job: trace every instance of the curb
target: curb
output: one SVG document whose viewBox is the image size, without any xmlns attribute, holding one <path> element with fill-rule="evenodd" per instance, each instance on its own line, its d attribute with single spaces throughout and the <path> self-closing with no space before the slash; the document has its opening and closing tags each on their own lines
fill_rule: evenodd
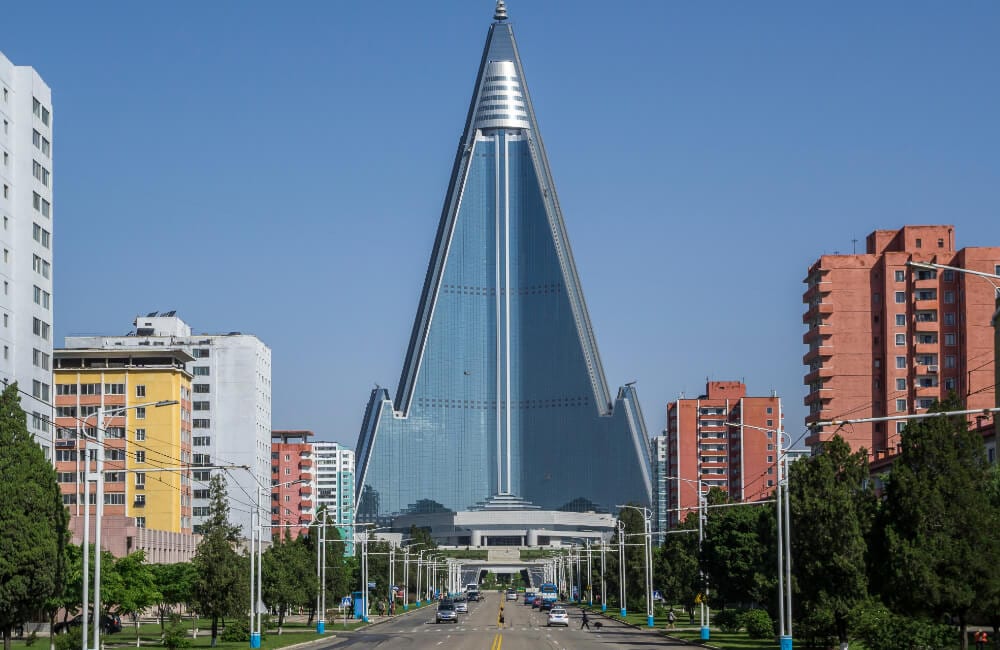
<svg viewBox="0 0 1000 650">
<path fill-rule="evenodd" d="M 719 648 L 710 644 L 678 638 L 666 633 L 666 631 L 642 625 L 627 622 L 609 615 L 605 612 L 592 610 L 593 613 L 609 620 L 612 620 L 623 625 L 642 631 L 657 633 L 672 641 L 692 646 L 705 648 L 708 650 L 719 650 Z"/>
</svg>

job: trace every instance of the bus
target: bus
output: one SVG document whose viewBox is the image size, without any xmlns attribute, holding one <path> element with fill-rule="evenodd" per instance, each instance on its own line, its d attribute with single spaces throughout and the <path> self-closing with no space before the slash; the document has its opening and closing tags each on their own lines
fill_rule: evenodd
<svg viewBox="0 0 1000 650">
<path fill-rule="evenodd" d="M 556 584 L 552 583 L 543 583 L 539 590 L 539 594 L 541 597 L 541 602 L 540 609 L 550 609 L 558 601 L 558 588 Z"/>
</svg>

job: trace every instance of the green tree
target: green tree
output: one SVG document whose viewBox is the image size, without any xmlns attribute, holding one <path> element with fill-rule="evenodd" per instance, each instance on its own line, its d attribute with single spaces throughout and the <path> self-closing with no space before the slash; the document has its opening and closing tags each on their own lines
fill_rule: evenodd
<svg viewBox="0 0 1000 650">
<path fill-rule="evenodd" d="M 792 523 L 792 562 L 795 574 L 797 610 L 805 613 L 804 625 L 807 630 L 823 638 L 835 635 L 843 645 L 848 641 L 852 611 L 868 597 L 868 581 L 866 569 L 867 536 L 871 529 L 875 503 L 865 449 L 852 454 L 849 445 L 838 435 L 824 445 L 822 454 L 798 461 L 790 466 L 790 504 Z"/>
<path fill-rule="evenodd" d="M 993 639 L 1000 638 L 1000 562 L 992 562 L 989 568 L 989 572 L 984 578 L 984 589 L 977 603 L 976 615 L 993 627 Z M 991 468 L 989 478 L 989 497 L 992 511 L 996 517 L 1000 510 L 1000 465 L 994 464 Z"/>
<path fill-rule="evenodd" d="M 643 515 L 640 511 L 630 507 L 619 510 L 618 521 L 625 524 L 625 569 L 626 599 L 628 610 L 645 611 L 646 605 L 646 585 L 644 539 L 643 535 L 645 531 Z M 613 552 L 605 559 L 611 559 L 607 576 L 609 602 L 619 601 L 619 553 Z M 617 532 L 614 537 L 614 545 L 618 543 Z"/>
<path fill-rule="evenodd" d="M 774 510 L 757 505 L 744 506 L 709 509 L 705 529 L 705 539 L 702 552 L 703 566 L 712 588 L 713 600 L 718 603 L 765 603 L 773 593 L 777 562 L 770 563 L 769 544 L 773 543 L 770 533 L 774 520 Z M 712 488 L 708 495 L 709 505 L 732 503 L 727 494 L 717 488 Z"/>
<path fill-rule="evenodd" d="M 268 607 L 278 613 L 278 635 L 282 634 L 285 617 L 290 607 L 308 607 L 313 604 L 318 586 L 316 572 L 315 556 L 308 551 L 303 538 L 292 540 L 278 538 L 263 555 L 262 586 L 262 596 Z"/>
<path fill-rule="evenodd" d="M 110 566 L 112 570 L 107 582 L 102 575 L 102 593 L 105 606 L 107 610 L 115 608 L 121 613 L 131 617 L 135 626 L 137 647 L 139 643 L 139 614 L 155 604 L 162 598 L 157 588 L 156 578 L 151 565 L 145 563 L 145 553 L 141 550 L 114 560 Z"/>
<path fill-rule="evenodd" d="M 682 604 L 690 616 L 693 612 L 696 597 L 700 590 L 697 520 L 697 513 L 693 513 L 664 537 L 663 544 L 656 550 L 654 569 L 654 580 L 669 605 Z"/>
<path fill-rule="evenodd" d="M 12 628 L 25 622 L 34 614 L 45 609 L 48 602 L 62 593 L 65 576 L 65 546 L 67 542 L 67 517 L 54 469 L 28 431 L 25 414 L 20 405 L 17 384 L 13 383 L 5 388 L 0 396 L 0 632 L 3 636 L 5 650 L 10 650 Z"/>
<path fill-rule="evenodd" d="M 903 432 L 900 452 L 887 479 L 884 507 L 885 523 L 884 562 L 888 571 L 887 589 L 882 595 L 899 611 L 924 615 L 932 620 L 942 620 L 945 615 L 956 617 L 960 626 L 963 650 L 967 645 L 967 627 L 980 595 L 990 593 L 991 576 L 1000 553 L 996 531 L 999 522 L 990 497 L 991 475 L 980 433 L 970 431 L 963 417 L 939 416 L 912 422 Z M 961 406 L 957 400 L 951 399 L 943 404 L 935 404 L 931 411 L 959 410 Z"/>
<path fill-rule="evenodd" d="M 175 606 L 187 604 L 192 601 L 194 584 L 197 579 L 197 571 L 191 562 L 182 562 L 171 564 L 155 564 L 151 566 L 157 590 L 160 595 L 157 605 L 157 612 L 162 631 L 165 627 L 165 623 L 170 617 Z"/>
<path fill-rule="evenodd" d="M 203 527 L 203 536 L 192 561 L 198 576 L 194 583 L 193 600 L 197 611 L 202 615 L 211 619 L 212 647 L 217 643 L 220 619 L 229 616 L 241 616 L 250 609 L 248 592 L 249 586 L 247 561 L 245 557 L 238 554 L 235 549 L 239 535 L 239 527 L 231 524 L 228 517 L 229 511 L 225 481 L 220 475 L 214 475 L 211 480 L 209 515 Z"/>
</svg>

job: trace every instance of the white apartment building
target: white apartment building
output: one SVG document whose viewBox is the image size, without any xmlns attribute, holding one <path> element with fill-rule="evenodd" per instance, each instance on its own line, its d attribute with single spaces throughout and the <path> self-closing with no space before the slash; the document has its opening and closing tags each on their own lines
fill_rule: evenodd
<svg viewBox="0 0 1000 650">
<path fill-rule="evenodd" d="M 334 442 L 317 442 L 312 443 L 315 472 L 317 510 L 325 505 L 330 523 L 335 523 L 342 528 L 341 533 L 344 539 L 353 539 L 354 510 L 355 464 L 354 451 Z M 348 554 L 352 554 L 352 545 L 348 544 Z"/>
<path fill-rule="evenodd" d="M 15 66 L 0 52 L 0 223 L 0 344 L 0 380 L 5 384 L 16 380 L 21 391 L 21 404 L 28 416 L 28 426 L 48 458 L 52 458 L 52 374 L 51 370 L 53 307 L 52 223 L 53 219 L 53 116 L 50 89 L 31 66 Z"/>
<path fill-rule="evenodd" d="M 270 502 L 271 468 L 271 350 L 255 336 L 235 331 L 223 334 L 192 334 L 191 328 L 172 311 L 161 314 L 154 312 L 135 318 L 133 332 L 126 336 L 81 336 L 65 337 L 66 348 L 123 348 L 149 346 L 163 346 L 183 349 L 195 357 L 189 368 L 192 375 L 192 403 L 193 527 L 197 533 L 208 512 L 208 484 L 212 475 L 221 472 L 227 479 L 231 522 L 241 527 L 244 537 L 250 530 L 251 513 L 259 498 L 263 508 Z M 208 465 L 229 465 L 246 466 L 252 469 L 198 469 Z M 270 541 L 270 528 L 264 528 L 264 540 Z M 264 490 L 258 498 L 258 485 Z"/>
</svg>

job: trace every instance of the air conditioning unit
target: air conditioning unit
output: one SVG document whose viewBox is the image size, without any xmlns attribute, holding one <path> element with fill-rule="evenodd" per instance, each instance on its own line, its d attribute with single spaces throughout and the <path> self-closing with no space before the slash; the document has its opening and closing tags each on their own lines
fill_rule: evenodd
<svg viewBox="0 0 1000 650">
<path fill-rule="evenodd" d="M 928 368 L 928 372 L 933 373 L 937 373 L 938 371 L 938 365 L 928 365 L 927 368 Z"/>
</svg>

